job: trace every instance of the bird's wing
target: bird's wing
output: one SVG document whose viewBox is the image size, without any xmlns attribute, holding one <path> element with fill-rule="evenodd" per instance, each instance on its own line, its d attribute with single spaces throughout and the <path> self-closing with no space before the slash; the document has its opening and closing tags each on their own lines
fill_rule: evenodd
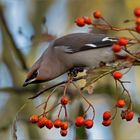
<svg viewBox="0 0 140 140">
<path fill-rule="evenodd" d="M 58 48 L 60 48 L 64 50 L 64 52 L 69 53 L 74 53 L 82 51 L 86 51 L 87 50 L 100 48 L 112 46 L 115 43 L 113 42 L 117 42 L 118 39 L 117 38 L 107 37 L 106 35 L 100 34 L 84 33 L 73 33 L 75 34 L 70 34 L 63 37 L 59 38 L 54 41 L 53 47 Z"/>
</svg>

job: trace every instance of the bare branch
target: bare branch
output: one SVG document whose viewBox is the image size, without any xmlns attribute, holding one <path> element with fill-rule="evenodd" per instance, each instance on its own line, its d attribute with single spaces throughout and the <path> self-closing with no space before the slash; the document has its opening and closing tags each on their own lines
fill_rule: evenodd
<svg viewBox="0 0 140 140">
<path fill-rule="evenodd" d="M 29 99 L 33 99 L 37 97 L 47 91 L 56 87 L 60 85 L 62 85 L 68 82 L 70 80 L 67 80 L 63 81 L 59 83 L 49 87 L 47 87 L 37 92 L 37 94 L 33 96 L 28 98 Z M 85 79 L 85 76 L 80 76 L 82 77 L 74 78 L 73 77 L 73 81 L 77 81 L 83 79 Z"/>
<path fill-rule="evenodd" d="M 0 24 L 2 24 L 2 27 L 3 25 L 5 31 L 9 37 L 9 39 L 15 52 L 16 56 L 17 56 L 19 61 L 20 61 L 20 65 L 21 64 L 23 69 L 26 70 L 28 70 L 28 68 L 25 62 L 23 54 L 21 52 L 16 45 L 12 35 L 9 29 L 5 19 L 4 16 L 2 7 L 0 4 L 0 17 L 1 21 L 0 19 Z"/>
</svg>

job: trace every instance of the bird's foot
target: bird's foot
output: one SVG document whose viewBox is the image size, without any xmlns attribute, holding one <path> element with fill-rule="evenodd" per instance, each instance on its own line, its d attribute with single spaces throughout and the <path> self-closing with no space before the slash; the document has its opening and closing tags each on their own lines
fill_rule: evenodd
<svg viewBox="0 0 140 140">
<path fill-rule="evenodd" d="M 78 73 L 79 72 L 83 72 L 84 71 L 84 67 L 75 67 L 71 69 L 70 69 L 68 73 L 68 76 L 72 77 L 70 76 L 75 77 L 76 77 Z"/>
</svg>

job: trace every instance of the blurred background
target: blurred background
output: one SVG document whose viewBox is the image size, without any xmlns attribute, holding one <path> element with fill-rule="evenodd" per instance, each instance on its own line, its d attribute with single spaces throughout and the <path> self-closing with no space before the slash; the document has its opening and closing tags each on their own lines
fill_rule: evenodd
<svg viewBox="0 0 140 140">
<path fill-rule="evenodd" d="M 78 32 L 89 32 L 89 28 L 87 26 L 80 28 L 73 23 L 75 19 L 80 16 L 87 16 L 92 17 L 93 11 L 100 10 L 108 21 L 114 25 L 119 26 L 133 26 L 133 23 L 122 23 L 125 19 L 134 19 L 133 12 L 134 7 L 140 7 L 140 0 L 85 0 L 13 0 L 0 0 L 0 121 L 0 140 L 9 140 L 14 139 L 12 125 L 17 113 L 21 107 L 25 104 L 24 109 L 18 114 L 17 129 L 16 133 L 19 140 L 34 140 L 67 139 L 73 140 L 80 139 L 88 139 L 93 140 L 102 139 L 109 140 L 140 139 L 140 124 L 137 123 L 137 118 L 134 119 L 130 122 L 123 121 L 120 116 L 120 110 L 118 114 L 110 127 L 107 128 L 102 125 L 102 113 L 107 110 L 110 110 L 114 102 L 115 92 L 114 85 L 108 82 L 109 77 L 105 78 L 94 85 L 94 92 L 90 95 L 86 93 L 84 94 L 94 106 L 96 110 L 95 124 L 93 128 L 89 130 L 83 129 L 85 128 L 78 129 L 71 123 L 67 137 L 63 138 L 60 135 L 57 129 L 48 130 L 44 128 L 40 129 L 34 125 L 33 125 L 28 122 L 30 115 L 42 112 L 42 108 L 35 109 L 35 107 L 44 101 L 48 95 L 49 91 L 45 94 L 33 100 L 29 100 L 28 97 L 32 96 L 40 89 L 45 86 L 49 86 L 55 83 L 57 83 L 66 78 L 65 75 L 55 80 L 43 84 L 33 85 L 23 88 L 22 85 L 26 77 L 27 72 L 34 62 L 48 46 L 49 42 L 57 37 L 59 37 L 69 33 Z M 140 90 L 139 81 L 140 67 L 136 67 L 131 69 L 127 75 L 123 78 L 131 81 L 131 83 L 125 85 L 131 94 L 136 118 L 140 112 Z M 73 101 L 68 107 L 70 120 L 73 121 L 76 116 L 81 112 L 82 112 L 86 105 L 84 101 L 77 95 L 75 90 L 70 90 L 70 95 Z M 49 105 L 52 106 L 58 99 L 62 92 L 58 91 L 52 98 Z M 109 31 L 107 32 L 103 32 L 111 35 L 116 35 L 131 36 L 126 32 L 117 32 Z M 53 121 L 56 116 L 57 110 L 55 110 L 50 115 Z M 89 110 L 88 117 L 92 116 Z M 101 32 L 99 31 L 93 29 L 93 32 Z"/>
</svg>

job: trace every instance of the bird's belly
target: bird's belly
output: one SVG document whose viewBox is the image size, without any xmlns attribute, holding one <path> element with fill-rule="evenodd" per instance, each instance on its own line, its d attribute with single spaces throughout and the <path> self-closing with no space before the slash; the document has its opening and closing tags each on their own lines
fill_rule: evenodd
<svg viewBox="0 0 140 140">
<path fill-rule="evenodd" d="M 100 64 L 101 63 L 103 62 L 108 63 L 114 60 L 115 55 L 114 54 L 111 50 L 111 47 L 107 48 L 104 48 L 96 49 L 85 51 L 81 52 L 83 51 L 73 54 L 73 56 L 71 58 L 74 64 L 74 65 L 79 66 L 79 65 L 91 67 L 98 67 Z"/>
</svg>

